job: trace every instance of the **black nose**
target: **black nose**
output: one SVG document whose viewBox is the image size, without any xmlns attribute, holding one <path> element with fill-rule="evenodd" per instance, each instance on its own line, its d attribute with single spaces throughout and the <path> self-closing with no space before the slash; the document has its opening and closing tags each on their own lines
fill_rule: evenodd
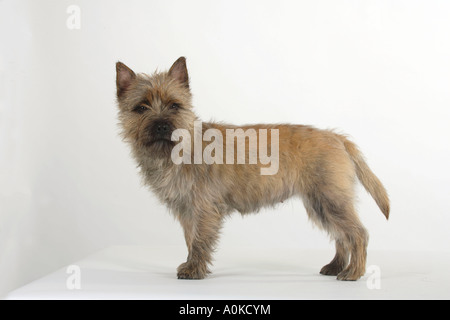
<svg viewBox="0 0 450 320">
<path fill-rule="evenodd" d="M 166 122 L 160 122 L 155 125 L 155 129 L 158 134 L 164 134 L 169 132 L 170 130 L 170 125 Z"/>
<path fill-rule="evenodd" d="M 170 141 L 170 136 L 173 129 L 173 128 L 172 124 L 168 121 L 164 120 L 159 120 L 153 124 L 151 131 L 154 139 L 169 139 Z"/>
</svg>

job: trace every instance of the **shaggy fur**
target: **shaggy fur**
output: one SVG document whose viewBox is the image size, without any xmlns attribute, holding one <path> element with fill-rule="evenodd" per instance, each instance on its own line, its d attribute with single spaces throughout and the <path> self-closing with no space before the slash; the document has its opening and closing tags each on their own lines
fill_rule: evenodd
<svg viewBox="0 0 450 320">
<path fill-rule="evenodd" d="M 175 128 L 188 129 L 193 137 L 193 122 L 198 119 L 193 110 L 185 58 L 180 57 L 167 72 L 159 72 L 152 75 L 136 74 L 121 62 L 116 64 L 119 114 L 124 140 L 130 144 L 132 153 L 140 168 L 145 182 L 157 196 L 170 210 L 182 225 L 188 250 L 187 261 L 178 267 L 178 279 L 202 279 L 207 275 L 224 217 L 235 211 L 245 214 L 257 211 L 261 208 L 275 205 L 291 197 L 300 197 L 303 201 L 309 218 L 328 233 L 335 240 L 336 254 L 333 260 L 321 269 L 320 274 L 337 276 L 338 280 L 356 280 L 365 274 L 366 254 L 368 234 L 359 219 L 354 207 L 354 186 L 357 178 L 372 196 L 385 216 L 389 217 L 389 200 L 383 185 L 368 167 L 356 145 L 349 141 L 344 135 L 303 125 L 275 124 L 248 125 L 240 128 L 268 129 L 273 128 L 279 129 L 279 169 L 276 175 L 260 175 L 260 168 L 265 166 L 260 163 L 248 165 L 248 152 L 246 164 L 173 164 L 170 156 L 174 143 L 169 137 Z M 238 128 L 233 125 L 203 122 L 203 131 L 213 127 L 220 130 L 224 137 L 226 128 Z"/>
</svg>

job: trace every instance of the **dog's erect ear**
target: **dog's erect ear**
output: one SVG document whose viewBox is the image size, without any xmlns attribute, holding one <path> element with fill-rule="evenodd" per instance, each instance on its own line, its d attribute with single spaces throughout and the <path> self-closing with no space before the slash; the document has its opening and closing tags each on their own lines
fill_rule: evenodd
<svg viewBox="0 0 450 320">
<path fill-rule="evenodd" d="M 169 75 L 178 81 L 182 84 L 187 88 L 189 88 L 189 80 L 188 73 L 186 65 L 186 59 L 185 57 L 181 57 L 177 60 L 176 60 L 172 66 L 169 71 Z"/>
<path fill-rule="evenodd" d="M 121 62 L 117 62 L 116 65 L 116 75 L 117 97 L 121 98 L 126 91 L 130 86 L 136 77 L 136 74 L 129 68 L 124 64 Z"/>
</svg>

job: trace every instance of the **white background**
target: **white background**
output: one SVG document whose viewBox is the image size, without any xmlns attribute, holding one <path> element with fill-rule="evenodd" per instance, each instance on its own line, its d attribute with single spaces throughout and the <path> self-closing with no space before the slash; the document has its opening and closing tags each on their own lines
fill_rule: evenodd
<svg viewBox="0 0 450 320">
<path fill-rule="evenodd" d="M 387 188 L 392 202 L 391 218 L 387 223 L 372 199 L 358 186 L 359 212 L 370 234 L 369 256 L 371 250 L 450 251 L 450 201 L 449 146 L 450 124 L 450 3 L 446 1 L 169 1 L 49 1 L 23 1 L 1 0 L 0 8 L 0 293 L 4 293 L 100 249 L 113 245 L 156 245 L 185 246 L 182 230 L 161 204 L 142 185 L 127 147 L 120 139 L 115 100 L 115 62 L 120 60 L 139 73 L 167 69 L 179 56 L 186 55 L 197 114 L 204 120 L 218 120 L 237 123 L 288 122 L 313 125 L 322 128 L 335 128 L 350 135 L 364 152 L 371 167 Z M 235 215 L 225 224 L 219 248 L 228 251 L 234 247 L 323 249 L 333 247 L 326 235 L 310 225 L 300 200 L 292 200 L 274 209 L 244 218 Z M 81 8 L 81 29 L 67 29 L 67 7 L 74 4 Z"/>
</svg>

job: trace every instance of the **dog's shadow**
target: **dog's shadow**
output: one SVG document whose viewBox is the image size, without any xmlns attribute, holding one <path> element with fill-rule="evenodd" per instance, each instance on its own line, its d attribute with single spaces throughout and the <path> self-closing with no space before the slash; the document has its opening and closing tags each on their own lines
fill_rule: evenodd
<svg viewBox="0 0 450 320">
<path fill-rule="evenodd" d="M 254 266 L 248 265 L 243 266 L 235 265 L 237 266 L 222 267 L 214 268 L 208 277 L 209 279 L 218 281 L 223 280 L 227 281 L 228 280 L 235 279 L 239 281 L 254 282 L 259 282 L 263 280 L 266 282 L 290 282 L 294 280 L 303 281 L 307 281 L 319 275 L 319 271 L 312 268 L 295 265 L 268 264 L 264 265 L 252 265 Z"/>
<path fill-rule="evenodd" d="M 240 281 L 249 283 L 262 281 L 271 282 L 313 281 L 335 278 L 319 275 L 320 265 L 314 266 L 297 263 L 289 262 L 284 259 L 277 261 L 270 259 L 261 258 L 251 259 L 243 258 L 244 259 L 225 262 L 217 260 L 214 265 L 210 267 L 211 273 L 202 281 L 222 283 Z M 126 278 L 128 277 L 132 278 L 136 277 L 145 278 L 150 282 L 169 281 L 190 281 L 188 280 L 178 280 L 176 269 L 178 265 L 174 260 L 169 261 L 161 259 L 149 259 L 146 255 L 137 257 L 133 254 L 111 255 L 110 254 L 99 255 L 99 259 L 89 259 L 89 264 L 83 264 L 83 266 L 92 269 L 102 270 L 106 272 L 117 272 Z"/>
</svg>

